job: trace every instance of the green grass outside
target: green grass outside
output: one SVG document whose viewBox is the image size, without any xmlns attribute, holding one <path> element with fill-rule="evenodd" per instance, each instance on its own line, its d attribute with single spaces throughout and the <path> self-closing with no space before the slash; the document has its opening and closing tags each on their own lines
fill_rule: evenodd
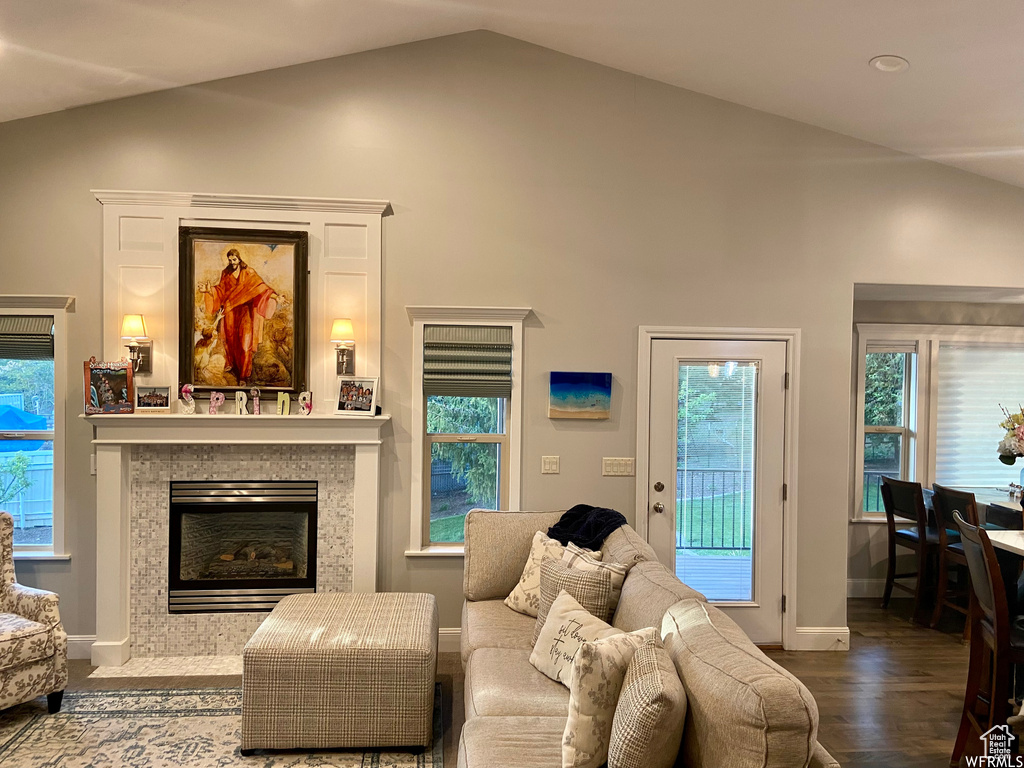
<svg viewBox="0 0 1024 768">
<path fill-rule="evenodd" d="M 457 542 L 461 543 L 464 539 L 464 528 L 465 514 L 461 514 L 437 519 L 430 522 L 430 541 L 435 542 L 446 543 Z"/>
<path fill-rule="evenodd" d="M 749 551 L 741 548 L 751 546 L 752 496 L 734 493 L 710 498 L 685 500 L 677 503 L 677 531 L 681 534 L 684 547 L 696 555 L 703 554 L 718 556 L 729 555 L 749 557 Z M 736 549 L 689 549 L 700 547 L 736 547 Z M 704 511 L 702 526 L 700 514 L 702 506 Z M 703 544 L 701 535 L 703 527 Z M 725 532 L 723 543 L 723 527 Z M 742 522 L 745 517 L 745 527 Z"/>
<path fill-rule="evenodd" d="M 884 506 L 880 491 L 880 485 L 865 483 L 864 489 L 862 506 L 864 512 L 880 512 L 884 511 Z"/>
<path fill-rule="evenodd" d="M 739 494 L 727 494 L 713 499 L 692 499 L 678 504 L 677 530 L 685 532 L 684 544 L 689 547 L 700 546 L 700 530 L 695 526 L 691 532 L 688 523 L 684 523 L 684 512 L 694 508 L 698 514 L 702 503 L 705 509 L 704 524 L 704 543 L 709 546 L 712 541 L 712 521 L 710 510 L 714 511 L 714 546 L 722 546 L 722 525 L 728 531 L 732 531 L 734 525 L 738 535 L 741 527 L 740 517 L 745 514 L 747 521 L 744 539 L 740 539 L 739 535 L 734 539 L 727 535 L 725 543 L 731 546 L 750 547 L 751 533 L 751 504 L 749 495 L 744 498 Z M 432 520 L 430 524 L 430 542 L 463 542 L 465 514 L 461 514 Z M 734 553 L 738 556 L 748 556 L 743 550 L 714 550 L 706 553 L 717 555 Z M 698 554 L 706 550 L 696 550 L 693 554 Z"/>
</svg>

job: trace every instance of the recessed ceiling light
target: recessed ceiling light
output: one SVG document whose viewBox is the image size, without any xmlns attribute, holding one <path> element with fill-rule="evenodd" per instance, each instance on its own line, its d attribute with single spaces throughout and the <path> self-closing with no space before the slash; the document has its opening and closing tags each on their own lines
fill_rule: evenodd
<svg viewBox="0 0 1024 768">
<path fill-rule="evenodd" d="M 909 68 L 909 61 L 899 56 L 893 55 L 881 55 L 873 58 L 869 61 L 870 65 L 880 71 L 888 73 L 895 73 L 904 71 Z"/>
</svg>

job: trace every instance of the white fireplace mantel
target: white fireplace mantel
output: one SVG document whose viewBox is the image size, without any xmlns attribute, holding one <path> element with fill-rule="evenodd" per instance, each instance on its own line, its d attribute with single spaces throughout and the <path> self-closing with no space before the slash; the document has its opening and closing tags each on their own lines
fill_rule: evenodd
<svg viewBox="0 0 1024 768">
<path fill-rule="evenodd" d="M 391 419 L 388 415 L 373 417 L 348 416 L 160 414 L 81 415 L 94 429 L 93 443 L 96 456 L 97 534 L 97 612 L 96 641 L 92 647 L 92 664 L 118 667 L 131 657 L 130 596 L 130 463 L 133 445 L 353 445 L 355 455 L 353 545 L 359 556 L 353 563 L 352 588 L 358 592 L 376 592 L 381 428 Z"/>
</svg>

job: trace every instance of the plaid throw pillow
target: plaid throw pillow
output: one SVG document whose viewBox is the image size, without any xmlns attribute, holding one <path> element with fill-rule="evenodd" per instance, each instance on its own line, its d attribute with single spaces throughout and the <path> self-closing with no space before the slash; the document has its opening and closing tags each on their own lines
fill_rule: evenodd
<svg viewBox="0 0 1024 768">
<path fill-rule="evenodd" d="M 672 768 L 680 748 L 687 710 L 686 694 L 670 656 L 657 641 L 648 641 L 638 648 L 628 667 L 613 718 L 608 756 L 608 768 Z"/>
<path fill-rule="evenodd" d="M 562 741 L 562 768 L 599 768 L 608 761 L 614 713 L 628 667 L 637 649 L 647 642 L 656 642 L 657 630 L 651 626 L 631 633 L 615 635 L 591 642 L 582 643 L 574 659 L 570 674 L 570 695 L 567 720 Z"/>
<path fill-rule="evenodd" d="M 622 587 L 626 576 L 631 566 L 627 566 L 614 562 L 603 562 L 600 557 L 594 557 L 590 551 L 579 547 L 570 541 L 566 547 L 561 559 L 563 563 L 574 569 L 588 571 L 606 571 L 610 574 L 612 591 L 611 598 L 611 615 L 613 615 L 620 599 Z"/>
<path fill-rule="evenodd" d="M 504 601 L 507 606 L 517 612 L 534 617 L 537 616 L 540 600 L 540 565 L 546 559 L 561 559 L 566 549 L 558 540 L 549 537 L 539 530 L 534 536 L 529 557 L 518 584 Z M 598 551 L 580 550 L 589 554 L 595 561 L 602 560 L 602 552 Z"/>
<path fill-rule="evenodd" d="M 540 575 L 540 602 L 533 640 L 535 646 L 554 601 L 562 591 L 568 592 L 586 611 L 605 622 L 609 622 L 613 611 L 611 603 L 612 595 L 611 573 L 606 570 L 588 571 L 571 568 L 561 561 L 546 560 L 541 564 Z"/>
</svg>

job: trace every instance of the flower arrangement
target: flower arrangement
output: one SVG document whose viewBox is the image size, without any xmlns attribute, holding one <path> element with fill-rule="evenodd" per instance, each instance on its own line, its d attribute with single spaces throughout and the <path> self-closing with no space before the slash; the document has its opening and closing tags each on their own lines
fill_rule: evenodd
<svg viewBox="0 0 1024 768">
<path fill-rule="evenodd" d="M 1011 413 L 1005 407 L 1000 406 L 1005 417 L 1000 425 L 1006 432 L 998 447 L 999 460 L 1004 464 L 1013 465 L 1018 457 L 1024 456 L 1024 407 L 1019 406 L 1017 412 Z"/>
</svg>

